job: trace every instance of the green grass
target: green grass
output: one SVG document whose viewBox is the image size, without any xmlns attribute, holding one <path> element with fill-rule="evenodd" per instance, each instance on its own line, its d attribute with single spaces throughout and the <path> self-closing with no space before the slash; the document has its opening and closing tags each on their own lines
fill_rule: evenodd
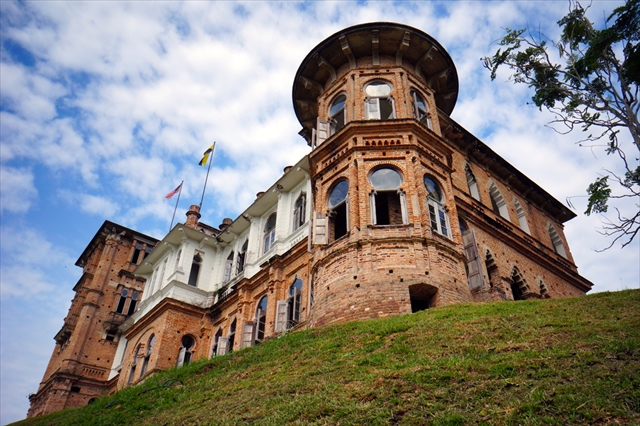
<svg viewBox="0 0 640 426">
<path fill-rule="evenodd" d="M 72 409 L 18 423 L 22 425 L 279 425 L 283 424 L 354 425 L 463 425 L 467 424 L 510 425 L 640 424 L 640 291 L 633 290 L 569 299 L 458 305 L 432 309 L 415 314 L 353 323 L 292 333 L 251 348 L 214 359 L 195 363 L 156 375 L 137 387 L 127 389 L 81 409 Z M 171 377 L 184 382 L 158 388 Z"/>
</svg>

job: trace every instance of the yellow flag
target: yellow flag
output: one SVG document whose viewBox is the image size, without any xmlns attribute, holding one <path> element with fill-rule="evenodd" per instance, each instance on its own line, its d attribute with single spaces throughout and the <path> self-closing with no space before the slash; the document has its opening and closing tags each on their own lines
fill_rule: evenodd
<svg viewBox="0 0 640 426">
<path fill-rule="evenodd" d="M 202 158 L 199 163 L 200 166 L 205 166 L 207 163 L 208 159 L 210 155 L 213 151 L 215 145 L 215 141 L 214 144 L 209 147 L 204 153 Z"/>
</svg>

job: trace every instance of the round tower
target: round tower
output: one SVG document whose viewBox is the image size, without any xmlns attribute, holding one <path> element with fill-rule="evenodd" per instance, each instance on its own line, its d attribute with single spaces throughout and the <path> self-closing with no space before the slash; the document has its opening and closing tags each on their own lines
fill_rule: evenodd
<svg viewBox="0 0 640 426">
<path fill-rule="evenodd" d="M 442 304 L 472 301 L 465 270 L 465 258 L 455 206 L 451 179 L 453 147 L 443 135 L 438 115 L 451 113 L 457 100 L 458 80 L 453 60 L 438 42 L 422 31 L 396 23 L 370 23 L 347 28 L 325 39 L 307 55 L 297 72 L 293 87 L 294 109 L 303 129 L 300 133 L 313 149 L 310 155 L 313 196 L 313 303 L 309 321 L 311 326 L 411 312 Z"/>
</svg>

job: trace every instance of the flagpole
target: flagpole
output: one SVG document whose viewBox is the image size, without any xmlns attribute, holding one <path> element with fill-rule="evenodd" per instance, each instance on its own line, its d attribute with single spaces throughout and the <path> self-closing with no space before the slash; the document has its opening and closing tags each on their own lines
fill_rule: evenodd
<svg viewBox="0 0 640 426">
<path fill-rule="evenodd" d="M 169 230 L 170 231 L 171 231 L 178 205 L 179 202 L 182 189 L 182 187 L 184 180 L 183 180 L 180 185 L 180 189 L 174 210 L 171 223 Z"/>
<path fill-rule="evenodd" d="M 205 193 L 207 183 L 210 169 L 212 161 L 213 153 L 215 148 L 215 144 L 216 142 L 214 141 L 212 150 L 209 156 L 209 163 L 207 172 L 204 184 L 203 191 L 200 204 L 199 206 L 201 209 L 203 201 Z"/>
</svg>

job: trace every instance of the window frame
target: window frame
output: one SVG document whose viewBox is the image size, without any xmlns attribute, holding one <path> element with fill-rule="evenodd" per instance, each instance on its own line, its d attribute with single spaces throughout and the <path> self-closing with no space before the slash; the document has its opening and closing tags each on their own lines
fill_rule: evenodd
<svg viewBox="0 0 640 426">
<path fill-rule="evenodd" d="M 373 189 L 370 195 L 370 209 L 371 223 L 376 226 L 394 226 L 403 225 L 408 223 L 408 218 L 406 202 L 406 195 L 401 187 L 404 182 L 404 177 L 401 171 L 395 167 L 386 164 L 378 166 L 371 170 L 368 176 L 368 181 Z M 390 207 L 387 203 L 387 211 L 388 223 L 379 223 L 378 208 L 380 205 L 382 194 L 388 199 L 389 196 L 397 196 L 397 201 L 400 208 L 401 223 L 392 223 Z M 387 188 L 376 188 L 375 184 L 372 180 L 374 175 L 383 169 L 387 169 L 392 171 L 398 175 L 399 182 L 395 187 Z"/>
<path fill-rule="evenodd" d="M 305 191 L 301 191 L 300 195 L 298 197 L 294 203 L 293 218 L 293 232 L 303 226 L 306 222 L 306 211 L 307 199 Z"/>
<path fill-rule="evenodd" d="M 272 212 L 267 218 L 264 229 L 263 234 L 263 254 L 266 254 L 274 248 L 276 239 L 277 216 L 277 212 Z M 273 227 L 269 229 L 269 223 L 272 217 L 274 218 L 273 223 Z"/>
<path fill-rule="evenodd" d="M 232 277 L 234 260 L 235 260 L 235 252 L 232 250 L 229 255 L 225 260 L 224 270 L 223 275 L 223 283 L 226 283 L 230 281 Z"/>
<path fill-rule="evenodd" d="M 348 98 L 346 92 L 341 92 L 334 97 L 328 109 L 329 135 L 330 136 L 337 133 L 346 126 L 347 122 L 347 102 Z M 332 110 L 340 97 L 344 97 L 344 101 L 342 107 L 336 111 L 332 115 Z M 338 117 L 342 114 L 342 124 L 340 121 L 337 117 Z"/>
<path fill-rule="evenodd" d="M 257 342 L 262 342 L 266 335 L 266 322 L 268 306 L 268 295 L 263 295 L 259 300 L 256 306 L 255 319 L 255 335 L 253 340 Z"/>
<path fill-rule="evenodd" d="M 478 184 L 474 174 L 469 164 L 465 164 L 465 175 L 470 195 L 474 199 L 481 202 L 481 198 Z"/>
<path fill-rule="evenodd" d="M 327 204 L 329 208 L 328 216 L 329 218 L 329 236 L 333 235 L 333 238 L 330 238 L 332 242 L 349 235 L 350 224 L 349 223 L 349 195 L 350 183 L 348 179 L 343 177 L 336 180 L 331 186 L 327 194 Z M 347 185 L 345 197 L 334 204 L 331 203 L 331 196 L 341 183 L 346 181 Z M 337 238 L 335 235 L 336 218 L 338 214 L 344 214 L 345 230 L 346 231 Z M 339 208 L 341 213 L 337 213 Z M 344 213 L 342 212 L 344 206 Z"/>
<path fill-rule="evenodd" d="M 365 95 L 364 105 L 365 119 L 368 120 L 378 120 L 382 121 L 391 120 L 396 118 L 396 114 L 395 101 L 392 95 L 393 91 L 393 85 L 388 81 L 380 79 L 367 82 L 362 89 Z M 389 95 L 382 95 L 378 96 L 367 93 L 367 88 L 376 84 L 381 83 L 387 85 L 389 89 Z M 389 116 L 383 118 L 382 113 L 382 105 L 381 100 L 388 101 L 391 112 Z M 370 107 L 375 106 L 375 111 Z"/>
<path fill-rule="evenodd" d="M 429 129 L 433 129 L 431 115 L 429 111 L 429 106 L 423 95 L 415 88 L 410 88 L 410 94 L 412 101 L 413 110 L 414 118 L 423 123 L 427 122 L 426 123 Z M 418 97 L 424 106 L 425 104 L 425 108 L 423 111 L 419 106 Z"/>
<path fill-rule="evenodd" d="M 452 240 L 451 228 L 448 211 L 443 201 L 446 199 L 442 186 L 439 182 L 433 175 L 426 173 L 423 177 L 423 182 L 427 191 L 427 200 L 431 231 L 435 232 Z M 435 184 L 438 194 L 432 194 L 432 193 L 427 186 L 426 179 L 430 180 Z M 438 195 L 440 199 L 436 199 L 434 195 Z"/>
<path fill-rule="evenodd" d="M 194 253 L 187 284 L 193 287 L 198 288 L 198 283 L 200 276 L 200 274 L 204 260 L 204 252 L 197 250 Z M 195 257 L 199 257 L 200 258 L 199 262 Z"/>
<path fill-rule="evenodd" d="M 552 223 L 548 223 L 547 229 L 551 242 L 553 248 L 555 253 L 561 256 L 566 259 L 568 258 L 566 250 L 564 246 L 564 242 L 555 228 Z"/>
<path fill-rule="evenodd" d="M 510 222 L 509 210 L 504 197 L 495 182 L 491 181 L 489 186 L 489 190 L 490 198 L 492 209 L 495 214 Z"/>
</svg>

